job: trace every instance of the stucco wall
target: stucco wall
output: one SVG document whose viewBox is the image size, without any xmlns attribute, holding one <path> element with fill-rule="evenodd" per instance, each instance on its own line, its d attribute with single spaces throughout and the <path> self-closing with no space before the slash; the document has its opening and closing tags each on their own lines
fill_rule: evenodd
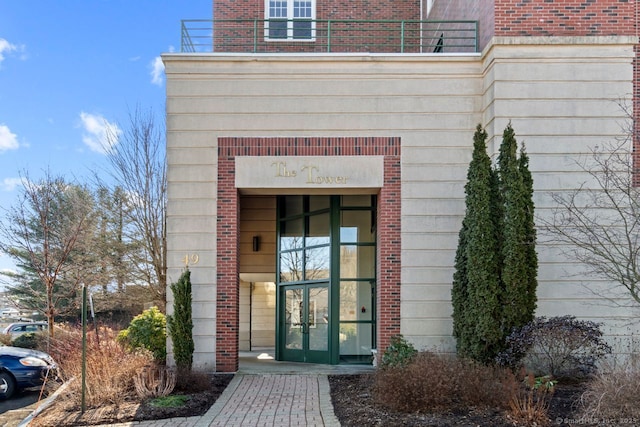
<svg viewBox="0 0 640 427">
<path fill-rule="evenodd" d="M 199 263 L 192 268 L 196 349 L 194 361 L 197 366 L 211 366 L 215 358 L 216 211 L 217 137 L 321 136 L 399 136 L 402 146 L 401 228 L 402 232 L 401 331 L 419 347 L 452 350 L 450 290 L 457 237 L 464 211 L 464 184 L 471 153 L 473 130 L 478 122 L 486 125 L 492 139 L 490 147 L 495 153 L 503 129 L 511 119 L 519 141 L 526 141 L 536 188 L 535 199 L 539 215 L 547 215 L 552 207 L 550 193 L 576 187 L 583 179 L 574 162 L 592 145 L 617 137 L 622 114 L 612 100 L 631 95 L 633 47 L 630 39 L 571 39 L 559 40 L 503 38 L 486 49 L 483 56 L 469 55 L 428 57 L 407 55 L 245 56 L 164 54 L 167 78 L 167 150 L 169 174 L 168 236 L 170 279 L 178 278 L 184 253 L 199 253 Z M 539 245 L 540 262 L 539 314 L 574 314 L 598 320 L 627 314 L 589 305 L 593 297 L 584 293 L 581 283 L 587 279 L 566 276 L 579 268 L 564 260 L 550 245 Z"/>
</svg>

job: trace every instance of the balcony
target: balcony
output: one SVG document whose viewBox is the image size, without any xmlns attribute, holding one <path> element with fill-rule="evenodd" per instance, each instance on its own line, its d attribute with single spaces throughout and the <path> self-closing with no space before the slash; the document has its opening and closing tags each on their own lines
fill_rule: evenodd
<svg viewBox="0 0 640 427">
<path fill-rule="evenodd" d="M 181 52 L 192 53 L 280 53 L 284 52 L 297 53 L 448 53 L 478 52 L 478 21 L 422 21 L 324 20 L 291 20 L 281 19 L 261 20 L 182 20 Z"/>
</svg>

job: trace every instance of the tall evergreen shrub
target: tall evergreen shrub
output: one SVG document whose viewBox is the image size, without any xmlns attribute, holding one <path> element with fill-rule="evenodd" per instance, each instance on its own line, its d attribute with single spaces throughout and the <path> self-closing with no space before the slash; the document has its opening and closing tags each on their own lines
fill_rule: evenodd
<svg viewBox="0 0 640 427">
<path fill-rule="evenodd" d="M 515 133 L 510 123 L 504 131 L 498 159 L 498 167 L 492 168 L 486 149 L 487 133 L 478 125 L 474 137 L 474 148 L 465 186 L 465 200 L 466 208 L 456 253 L 452 292 L 453 316 L 453 333 L 457 340 L 457 351 L 460 356 L 471 358 L 484 363 L 491 362 L 504 347 L 506 337 L 514 327 L 520 327 L 532 320 L 536 305 L 537 271 L 536 238 L 533 211 L 533 180 L 528 168 L 528 158 L 523 147 L 518 160 Z"/>
<path fill-rule="evenodd" d="M 528 183 L 532 185 L 531 175 L 528 170 L 528 158 L 524 158 L 524 163 L 517 158 L 517 144 L 513 128 L 510 123 L 504 130 L 499 153 L 497 170 L 503 206 L 502 249 L 502 267 L 501 276 L 504 287 L 502 299 L 503 303 L 503 328 L 505 337 L 510 333 L 512 329 L 521 327 L 533 320 L 536 300 L 535 286 L 531 286 L 532 282 L 536 280 L 535 273 L 530 266 L 532 256 L 530 243 L 532 228 L 532 191 L 527 188 L 524 175 L 527 175 Z"/>
<path fill-rule="evenodd" d="M 454 332 L 458 340 L 458 354 L 487 363 L 501 347 L 503 339 L 501 328 L 500 275 L 500 259 L 497 223 L 494 215 L 497 196 L 496 181 L 486 149 L 487 134 L 479 124 L 474 135 L 474 147 L 472 159 L 468 171 L 465 189 L 466 210 L 463 227 L 459 238 L 461 243 L 456 258 L 456 272 L 452 294 L 454 305 Z"/>
<path fill-rule="evenodd" d="M 529 158 L 526 152 L 525 146 L 523 142 L 520 152 L 519 167 L 523 181 L 526 201 L 525 206 L 525 228 L 524 244 L 526 247 L 527 289 L 528 297 L 526 309 L 531 315 L 532 320 L 537 306 L 537 287 L 538 259 L 536 249 L 537 234 L 535 226 L 534 211 L 535 207 L 533 199 L 533 178 L 529 168 Z"/>
<path fill-rule="evenodd" d="M 190 270 L 187 268 L 176 283 L 171 283 L 170 288 L 174 298 L 174 314 L 167 317 L 168 330 L 173 342 L 173 352 L 176 365 L 179 369 L 191 370 L 194 350 L 194 343 L 192 333 L 193 328 L 192 313 L 192 288 L 190 278 Z"/>
</svg>

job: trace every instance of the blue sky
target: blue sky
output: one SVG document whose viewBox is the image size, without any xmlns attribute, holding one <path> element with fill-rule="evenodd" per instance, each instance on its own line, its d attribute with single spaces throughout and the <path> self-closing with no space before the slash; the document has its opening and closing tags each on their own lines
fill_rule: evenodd
<svg viewBox="0 0 640 427">
<path fill-rule="evenodd" d="M 104 169 L 106 163 L 98 142 L 109 125 L 113 129 L 126 128 L 129 113 L 139 107 L 143 110 L 153 109 L 159 120 L 163 119 L 165 91 L 164 73 L 159 57 L 161 53 L 180 50 L 180 19 L 211 19 L 213 0 L 0 0 L 0 207 L 7 208 L 16 202 L 20 174 L 27 170 L 30 177 L 37 178 L 48 168 L 54 176 L 61 174 L 81 181 L 91 175 L 91 171 Z M 11 268 L 12 264 L 4 255 L 0 255 L 0 269 Z M 4 211 L 0 210 L 0 217 L 4 217 Z"/>
</svg>

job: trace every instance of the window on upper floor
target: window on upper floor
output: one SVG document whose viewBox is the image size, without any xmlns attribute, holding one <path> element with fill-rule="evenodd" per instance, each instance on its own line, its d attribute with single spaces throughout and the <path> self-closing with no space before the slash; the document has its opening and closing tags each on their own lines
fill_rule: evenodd
<svg viewBox="0 0 640 427">
<path fill-rule="evenodd" d="M 312 40 L 316 37 L 314 33 L 315 27 L 315 14 L 316 0 L 266 0 L 265 5 L 265 38 L 272 40 Z"/>
</svg>

